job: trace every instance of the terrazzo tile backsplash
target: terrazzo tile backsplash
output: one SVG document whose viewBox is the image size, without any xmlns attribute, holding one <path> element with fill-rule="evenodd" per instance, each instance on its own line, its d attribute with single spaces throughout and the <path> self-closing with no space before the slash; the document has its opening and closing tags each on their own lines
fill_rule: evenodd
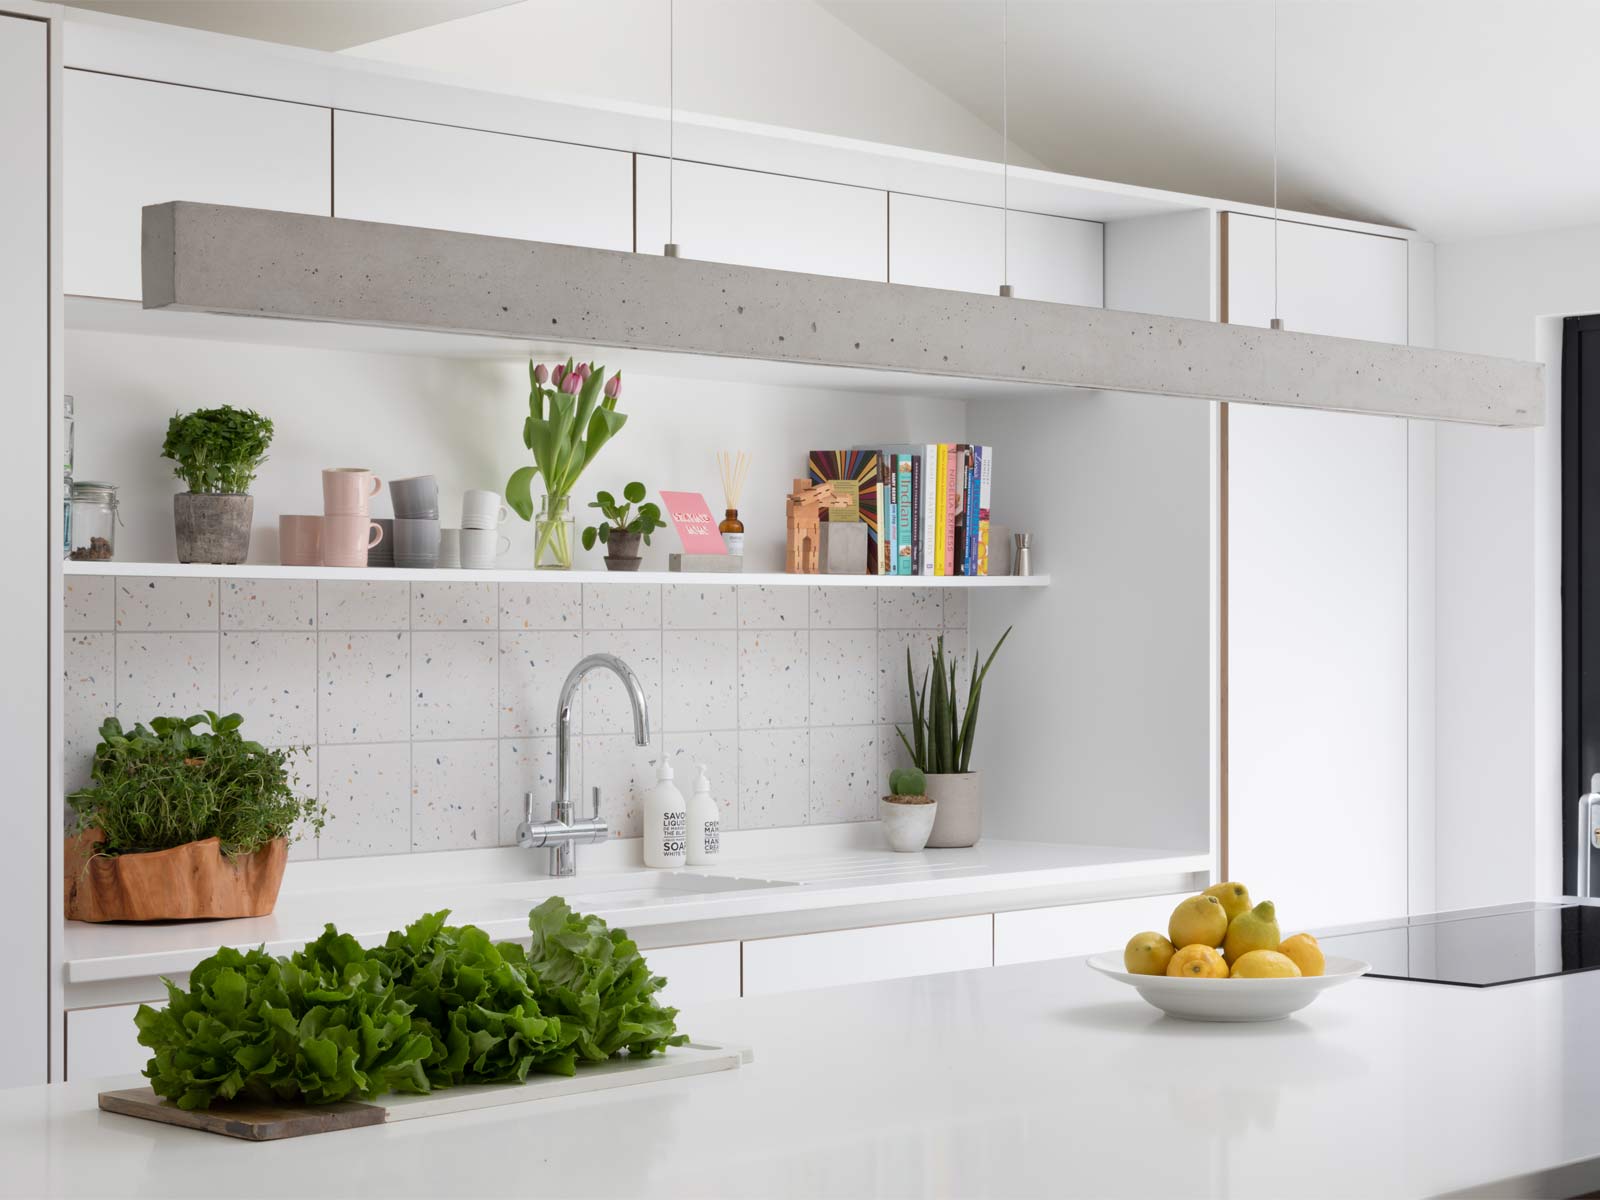
<svg viewBox="0 0 1600 1200">
<path fill-rule="evenodd" d="M 617 837 L 640 836 L 642 795 L 654 782 L 652 759 L 669 754 L 686 793 L 697 761 L 706 763 L 726 828 L 760 828 L 871 820 L 888 771 L 904 759 L 893 725 L 906 720 L 905 651 L 924 663 L 937 635 L 963 659 L 967 642 L 967 596 L 944 589 L 612 583 L 596 585 L 69 577 L 66 583 L 65 722 L 67 789 L 85 784 L 100 722 L 112 712 L 126 724 L 211 709 L 244 714 L 244 733 L 271 745 L 311 747 L 295 764 L 303 788 L 326 802 L 331 816 L 320 840 L 296 843 L 291 856 L 328 858 L 511 845 L 530 789 L 542 817 L 555 793 L 555 702 L 565 674 L 585 653 L 615 652 L 639 674 L 650 706 L 651 746 L 634 745 L 629 705 L 619 681 L 605 672 L 588 676 L 575 709 L 572 772 L 585 810 L 590 787 L 602 788 L 601 812 Z"/>
</svg>

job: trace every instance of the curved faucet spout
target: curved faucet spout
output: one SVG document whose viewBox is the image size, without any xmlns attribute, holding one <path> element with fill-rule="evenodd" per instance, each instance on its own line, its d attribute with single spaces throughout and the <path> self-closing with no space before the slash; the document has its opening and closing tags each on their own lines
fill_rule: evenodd
<svg viewBox="0 0 1600 1200">
<path fill-rule="evenodd" d="M 604 652 L 586 656 L 570 671 L 563 684 L 558 698 L 558 735 L 565 744 L 569 735 L 571 704 L 577 689 L 586 675 L 597 668 L 608 669 L 618 676 L 627 691 L 632 711 L 636 743 L 641 746 L 649 745 L 649 727 L 647 701 L 641 682 L 629 666 L 618 657 Z"/>
</svg>

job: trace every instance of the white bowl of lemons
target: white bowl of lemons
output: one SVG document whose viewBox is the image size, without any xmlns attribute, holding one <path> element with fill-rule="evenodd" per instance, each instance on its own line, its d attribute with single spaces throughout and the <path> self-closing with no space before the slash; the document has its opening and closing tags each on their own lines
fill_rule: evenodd
<svg viewBox="0 0 1600 1200">
<path fill-rule="evenodd" d="M 1325 955 L 1309 932 L 1282 938 L 1272 901 L 1252 904 L 1247 887 L 1230 880 L 1180 902 L 1172 914 L 1166 935 L 1148 931 L 1135 934 L 1121 953 L 1111 952 L 1090 957 L 1088 965 L 1099 973 L 1135 987 L 1146 1002 L 1177 1018 L 1207 1021 L 1262 1021 L 1282 1018 L 1310 1004 L 1322 991 L 1365 974 L 1371 965 L 1356 959 Z"/>
</svg>

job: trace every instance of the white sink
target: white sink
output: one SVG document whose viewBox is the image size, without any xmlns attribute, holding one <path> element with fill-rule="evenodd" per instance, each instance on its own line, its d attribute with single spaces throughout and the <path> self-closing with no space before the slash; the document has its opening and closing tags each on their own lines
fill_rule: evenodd
<svg viewBox="0 0 1600 1200">
<path fill-rule="evenodd" d="M 561 896 L 575 909 L 582 911 L 601 911 L 679 903 L 727 894 L 796 886 L 795 882 L 662 871 L 646 873 L 634 873 L 519 882 L 499 886 L 496 890 L 499 896 L 531 908 L 551 896 Z"/>
</svg>

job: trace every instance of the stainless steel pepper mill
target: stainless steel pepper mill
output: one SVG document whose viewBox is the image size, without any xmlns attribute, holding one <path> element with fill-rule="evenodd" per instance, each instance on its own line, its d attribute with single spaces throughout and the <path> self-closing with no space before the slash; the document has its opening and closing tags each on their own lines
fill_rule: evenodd
<svg viewBox="0 0 1600 1200">
<path fill-rule="evenodd" d="M 1014 546 L 1011 575 L 1016 576 L 1032 576 L 1030 550 L 1031 534 L 1026 532 L 1018 532 L 1013 535 L 1014 541 Z"/>
</svg>

